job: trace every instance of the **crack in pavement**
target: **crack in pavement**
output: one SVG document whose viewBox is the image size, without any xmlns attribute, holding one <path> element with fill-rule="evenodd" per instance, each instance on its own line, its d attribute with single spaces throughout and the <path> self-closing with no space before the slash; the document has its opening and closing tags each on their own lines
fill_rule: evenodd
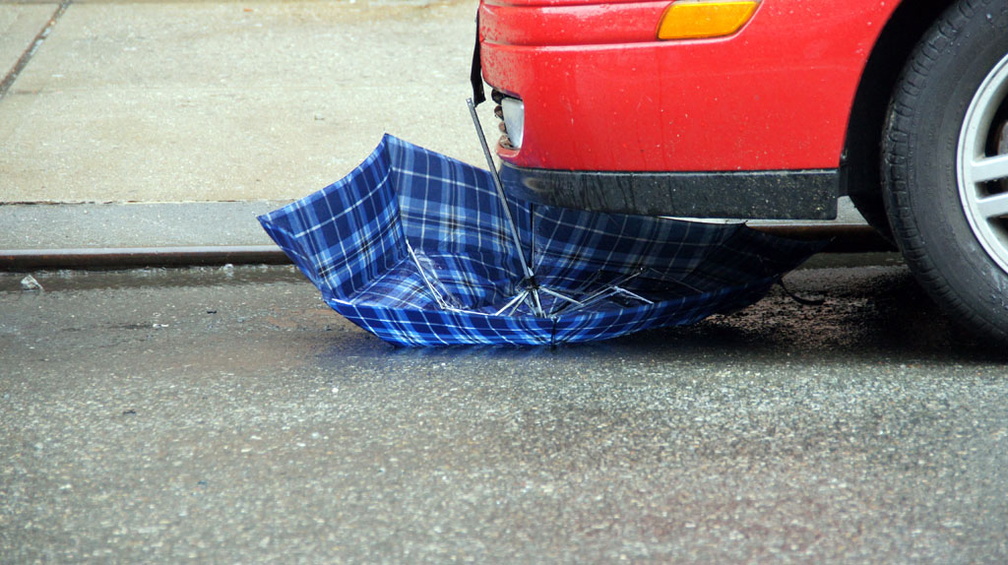
<svg viewBox="0 0 1008 565">
<path fill-rule="evenodd" d="M 40 32 L 36 35 L 32 41 L 0 83 L 0 99 L 2 99 L 7 93 L 20 74 L 27 66 L 34 55 L 45 41 L 59 20 L 69 7 L 73 0 L 62 0 L 58 7 Z"/>
</svg>

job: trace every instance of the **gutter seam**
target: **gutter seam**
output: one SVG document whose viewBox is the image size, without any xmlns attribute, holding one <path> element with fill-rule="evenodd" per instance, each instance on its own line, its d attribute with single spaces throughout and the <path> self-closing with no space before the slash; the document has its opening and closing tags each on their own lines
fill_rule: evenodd
<svg viewBox="0 0 1008 565">
<path fill-rule="evenodd" d="M 78 268 L 113 268 L 202 265 L 223 264 L 290 264 L 290 259 L 275 245 L 238 245 L 234 246 L 189 246 L 167 247 L 101 248 L 21 249 L 0 249 L 0 271 L 19 271 L 39 269 Z"/>
</svg>

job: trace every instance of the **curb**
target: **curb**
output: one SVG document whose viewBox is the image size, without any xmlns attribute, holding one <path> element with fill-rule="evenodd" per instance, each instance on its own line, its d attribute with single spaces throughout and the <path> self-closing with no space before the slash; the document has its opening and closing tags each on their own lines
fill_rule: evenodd
<svg viewBox="0 0 1008 565">
<path fill-rule="evenodd" d="M 51 249 L 0 250 L 0 271 L 18 271 L 48 269 L 100 269 L 238 264 L 290 264 L 290 260 L 276 245 L 222 245 L 210 246 Z M 809 240 L 831 240 L 822 253 L 849 254 L 895 251 L 893 245 L 868 226 L 852 225 L 800 226 L 755 226 L 754 229 L 786 238 Z"/>
<path fill-rule="evenodd" d="M 873 228 L 864 224 L 842 224 L 802 225 L 774 225 L 770 226 L 752 225 L 748 226 L 753 229 L 785 238 L 803 240 L 828 240 L 829 242 L 821 253 L 861 253 L 884 252 L 898 252 L 897 247 Z"/>
<path fill-rule="evenodd" d="M 289 264 L 290 260 L 278 247 L 268 245 L 256 246 L 217 246 L 203 247 L 197 246 L 175 247 L 58 249 L 14 250 L 0 250 L 0 270 L 15 271 L 46 269 L 99 269 L 153 267 L 171 267 L 205 265 L 244 264 Z"/>
</svg>

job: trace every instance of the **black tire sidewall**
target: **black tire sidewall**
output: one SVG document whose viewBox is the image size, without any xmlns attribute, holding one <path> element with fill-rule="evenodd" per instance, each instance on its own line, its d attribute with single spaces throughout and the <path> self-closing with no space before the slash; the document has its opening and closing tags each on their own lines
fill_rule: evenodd
<svg viewBox="0 0 1008 565">
<path fill-rule="evenodd" d="M 901 80 L 892 104 L 886 133 L 884 174 L 887 186 L 886 203 L 896 237 L 910 266 L 928 292 L 943 306 L 951 310 L 958 320 L 1002 339 L 1008 339 L 1008 298 L 1003 291 L 1008 288 L 1008 274 L 988 255 L 970 226 L 959 195 L 957 165 L 959 135 L 968 107 L 984 79 L 1008 51 L 1008 7 L 996 0 L 984 2 L 961 2 L 952 8 L 930 32 L 912 58 Z"/>
</svg>

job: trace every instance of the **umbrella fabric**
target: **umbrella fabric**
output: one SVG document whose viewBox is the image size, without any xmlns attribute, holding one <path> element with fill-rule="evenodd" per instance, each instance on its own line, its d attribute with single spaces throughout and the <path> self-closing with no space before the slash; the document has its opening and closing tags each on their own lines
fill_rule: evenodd
<svg viewBox="0 0 1008 565">
<path fill-rule="evenodd" d="M 781 239 L 741 226 L 579 211 L 508 200 L 523 247 L 519 251 L 513 242 L 503 204 L 495 190 L 491 173 L 386 135 L 372 154 L 350 174 L 330 186 L 259 218 L 265 230 L 319 289 L 324 300 L 340 314 L 388 342 L 411 346 L 463 344 L 546 344 L 600 340 L 650 328 L 694 323 L 712 314 L 736 310 L 759 300 L 780 277 L 819 249 L 820 245 Z M 528 301 L 515 298 L 533 292 L 539 297 L 542 315 L 536 315 Z M 524 277 L 521 252 L 536 273 L 533 281 Z"/>
</svg>

